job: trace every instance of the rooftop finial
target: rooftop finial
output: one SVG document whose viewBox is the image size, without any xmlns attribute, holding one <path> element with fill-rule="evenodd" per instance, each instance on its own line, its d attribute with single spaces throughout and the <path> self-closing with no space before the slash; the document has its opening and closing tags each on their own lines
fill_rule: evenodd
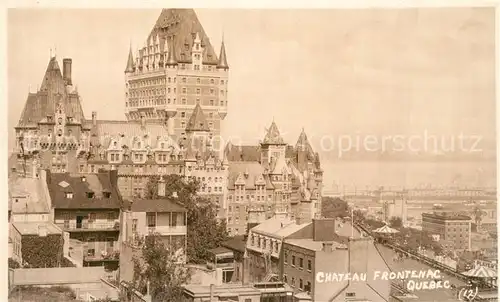
<svg viewBox="0 0 500 302">
<path fill-rule="evenodd" d="M 50 58 L 52 58 L 52 48 L 50 48 Z"/>
</svg>

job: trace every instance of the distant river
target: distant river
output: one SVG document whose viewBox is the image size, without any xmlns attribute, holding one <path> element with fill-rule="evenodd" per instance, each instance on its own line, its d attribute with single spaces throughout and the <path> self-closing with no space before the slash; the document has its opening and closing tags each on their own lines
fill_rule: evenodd
<svg viewBox="0 0 500 302">
<path fill-rule="evenodd" d="M 363 190 L 366 186 L 375 187 L 379 186 L 414 187 L 426 184 L 430 184 L 434 186 L 445 186 L 454 183 L 458 185 L 471 186 L 496 186 L 496 163 L 492 161 L 470 162 L 423 162 L 355 161 L 333 161 L 321 164 L 324 171 L 324 182 L 325 188 L 331 187 L 335 181 L 340 186 L 353 187 L 354 183 L 358 189 Z"/>
</svg>

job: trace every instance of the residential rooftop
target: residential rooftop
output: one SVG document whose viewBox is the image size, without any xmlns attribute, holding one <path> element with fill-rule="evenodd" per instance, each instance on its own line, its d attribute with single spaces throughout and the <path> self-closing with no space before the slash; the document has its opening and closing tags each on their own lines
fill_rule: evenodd
<svg viewBox="0 0 500 302">
<path fill-rule="evenodd" d="M 19 232 L 22 235 L 38 235 L 42 227 L 45 230 L 47 235 L 56 234 L 62 234 L 62 230 L 52 222 L 14 222 L 13 225 Z"/>
</svg>

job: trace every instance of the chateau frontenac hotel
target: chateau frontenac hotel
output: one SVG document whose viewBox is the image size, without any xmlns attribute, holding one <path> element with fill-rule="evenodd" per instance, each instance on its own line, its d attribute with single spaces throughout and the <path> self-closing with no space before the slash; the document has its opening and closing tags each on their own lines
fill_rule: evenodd
<svg viewBox="0 0 500 302">
<path fill-rule="evenodd" d="M 243 234 L 247 225 L 249 211 L 260 211 L 264 217 L 269 217 L 278 211 L 285 211 L 294 215 L 309 218 L 319 214 L 321 207 L 322 172 L 318 154 L 313 151 L 305 133 L 301 133 L 295 146 L 285 143 L 274 120 L 258 146 L 236 146 L 229 143 L 223 147 L 220 135 L 224 120 L 228 112 L 229 65 L 223 40 L 217 55 L 193 9 L 163 9 L 143 47 L 135 51 L 131 48 L 125 65 L 124 105 L 126 120 L 99 120 L 97 112 L 92 112 L 90 120 L 85 117 L 80 96 L 72 80 L 72 59 L 62 59 L 62 71 L 56 56 L 50 59 L 39 89 L 36 93 L 29 93 L 15 131 L 16 135 L 16 151 L 9 160 L 10 172 L 27 177 L 38 177 L 41 169 L 48 169 L 52 172 L 74 174 L 97 173 L 99 169 L 117 170 L 119 190 L 123 198 L 132 200 L 143 196 L 149 177 L 153 175 L 176 174 L 201 180 L 200 192 L 218 204 L 220 218 L 226 219 L 230 234 Z"/>
</svg>

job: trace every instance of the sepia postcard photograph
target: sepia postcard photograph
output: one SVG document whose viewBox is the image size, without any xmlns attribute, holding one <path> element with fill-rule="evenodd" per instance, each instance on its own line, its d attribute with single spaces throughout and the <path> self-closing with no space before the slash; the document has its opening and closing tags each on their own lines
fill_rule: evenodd
<svg viewBox="0 0 500 302">
<path fill-rule="evenodd" d="M 169 6 L 167 0 L 161 8 L 100 8 L 24 7 L 6 9 L 6 125 L 3 144 L 8 150 L 5 190 L 8 195 L 8 237 L 8 290 L 2 300 L 12 302 L 92 301 L 109 302 L 295 302 L 498 301 L 496 97 L 496 7 L 466 7 L 332 8 L 312 9 L 188 8 Z"/>
</svg>

